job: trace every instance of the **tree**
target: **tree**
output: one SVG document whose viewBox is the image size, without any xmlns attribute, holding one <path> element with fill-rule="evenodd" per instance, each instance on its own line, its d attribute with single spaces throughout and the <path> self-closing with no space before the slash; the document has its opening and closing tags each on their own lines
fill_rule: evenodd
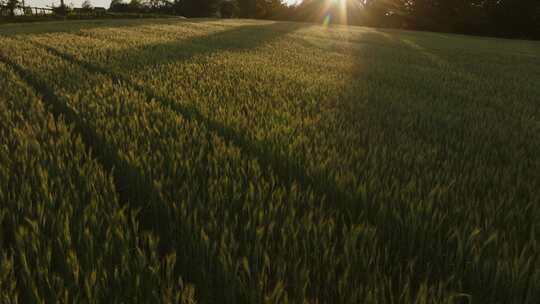
<svg viewBox="0 0 540 304">
<path fill-rule="evenodd" d="M 60 0 L 61 4 L 60 7 L 60 11 L 61 15 L 66 15 L 67 11 L 66 4 L 65 6 L 64 0 Z"/>
<path fill-rule="evenodd" d="M 504 0 L 486 0 L 484 4 L 491 26 L 492 34 L 513 37 L 521 37 L 525 38 L 531 36 L 537 35 L 540 30 L 539 27 L 540 26 L 537 20 L 540 7 L 540 2 L 536 0 L 522 0 L 518 1 Z"/>
<path fill-rule="evenodd" d="M 172 14 L 174 15 L 178 15 L 182 13 L 182 1 L 180 0 L 173 0 L 172 5 L 171 3 Z"/>
<path fill-rule="evenodd" d="M 282 0 L 235 0 L 237 11 L 237 16 L 244 18 L 271 19 L 282 19 L 289 11 L 288 7 L 284 4 Z"/>
<path fill-rule="evenodd" d="M 82 3 L 81 7 L 83 11 L 87 12 L 91 12 L 93 8 L 93 6 L 90 0 L 86 0 Z"/>
<path fill-rule="evenodd" d="M 137 13 L 142 11 L 143 7 L 143 5 L 141 1 L 139 0 L 131 0 L 128 6 L 130 12 L 134 12 Z"/>
<path fill-rule="evenodd" d="M 349 13 L 349 23 L 359 23 L 374 26 L 386 26 L 434 31 L 514 37 L 539 37 L 540 23 L 539 19 L 540 1 L 536 0 L 410 0 L 358 0 L 363 9 L 361 13 L 351 18 Z M 305 0 L 311 2 L 317 0 Z"/>
<path fill-rule="evenodd" d="M 303 21 L 315 22 L 320 23 L 324 22 L 331 23 L 343 23 L 347 22 L 343 14 L 340 6 L 344 4 L 340 1 L 312 0 L 305 0 L 297 7 L 298 13 L 298 18 Z"/>
<path fill-rule="evenodd" d="M 94 7 L 93 6 L 90 0 L 86 0 L 82 3 L 81 7 L 84 9 L 90 10 Z"/>
<path fill-rule="evenodd" d="M 172 2 L 168 0 L 146 0 L 143 4 L 144 8 L 145 7 L 146 11 L 156 13 L 162 13 L 173 14 L 175 10 L 175 3 Z"/>
<path fill-rule="evenodd" d="M 211 17 L 216 16 L 221 0 L 184 0 L 181 4 L 181 13 L 186 16 L 191 17 Z"/>
<path fill-rule="evenodd" d="M 119 13 L 124 13 L 129 11 L 129 5 L 121 0 L 112 0 L 109 9 L 109 11 Z"/>
<path fill-rule="evenodd" d="M 12 17 L 15 16 L 15 11 L 20 4 L 18 0 L 7 0 L 7 7 Z"/>
<path fill-rule="evenodd" d="M 243 18 L 251 18 L 255 17 L 256 13 L 256 0 L 236 0 L 236 6 L 238 10 L 238 15 Z"/>
<path fill-rule="evenodd" d="M 230 0 L 225 0 L 221 2 L 220 7 L 220 14 L 222 18 L 231 18 L 234 16 L 236 9 L 237 11 L 236 3 Z"/>
<path fill-rule="evenodd" d="M 280 0 L 257 0 L 257 17 L 265 19 L 282 19 L 284 15 L 284 11 L 286 10 L 286 5 Z"/>
</svg>

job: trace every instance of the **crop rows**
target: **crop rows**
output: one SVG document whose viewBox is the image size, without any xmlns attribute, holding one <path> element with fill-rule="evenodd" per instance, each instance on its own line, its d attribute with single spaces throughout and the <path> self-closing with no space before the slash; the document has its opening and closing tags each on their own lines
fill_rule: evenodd
<svg viewBox="0 0 540 304">
<path fill-rule="evenodd" d="M 11 89 L 0 96 L 0 144 L 1 150 L 0 169 L 0 221 L 2 225 L 0 232 L 1 259 L 0 264 L 0 303 L 50 303 L 64 301 L 87 302 L 120 302 L 135 298 L 145 301 L 156 301 L 192 303 L 193 288 L 171 274 L 175 264 L 175 258 L 173 254 L 161 259 L 157 250 L 158 239 L 151 234 L 142 232 L 131 213 L 120 205 L 112 179 L 86 150 L 81 140 L 62 119 L 56 119 L 46 111 L 42 102 L 8 65 L 0 64 L 0 85 Z"/>
<path fill-rule="evenodd" d="M 538 70 L 527 69 L 528 80 L 516 81 L 523 68 L 539 59 L 502 50 L 498 53 L 474 52 L 465 38 L 450 37 L 463 45 L 460 53 L 441 43 L 440 49 L 428 50 L 436 36 L 340 27 L 328 29 L 303 24 L 239 21 L 159 24 L 142 23 L 138 26 L 88 29 L 79 31 L 0 37 L 1 55 L 55 109 L 73 124 L 87 146 L 107 171 L 111 195 L 126 206 L 127 220 L 118 224 L 127 235 L 149 235 L 157 247 L 144 248 L 160 268 L 169 257 L 175 257 L 174 271 L 161 271 L 161 280 L 194 283 L 196 300 L 208 302 L 418 303 L 471 302 L 534 303 L 540 298 L 539 222 L 540 178 L 539 104 L 533 102 L 540 90 L 533 84 Z M 515 68 L 506 68 L 502 81 L 492 75 L 513 60 Z M 179 284 L 180 294 L 190 294 L 191 285 Z M 464 63 L 476 57 L 475 70 Z M 159 290 L 151 281 L 145 290 Z M 86 205 L 68 197 L 66 201 Z"/>
<path fill-rule="evenodd" d="M 39 83 L 51 85 L 60 102 L 64 102 L 78 114 L 80 123 L 97 132 L 97 141 L 102 142 L 101 149 L 116 152 L 118 161 L 117 174 L 129 178 L 126 189 L 142 208 L 143 220 L 159 225 L 155 229 L 162 240 L 163 250 L 176 252 L 177 260 L 183 259 L 178 271 L 201 288 L 208 290 L 208 296 L 223 297 L 233 303 L 241 299 L 257 302 L 263 299 L 280 303 L 286 297 L 284 286 L 289 285 L 290 297 L 302 298 L 324 287 L 328 293 L 327 298 L 353 296 L 363 290 L 354 288 L 354 282 L 347 282 L 348 277 L 339 272 L 357 256 L 340 247 L 357 247 L 373 238 L 368 226 L 348 227 L 336 232 L 336 219 L 322 210 L 322 200 L 316 200 L 309 191 L 300 191 L 294 184 L 280 185 L 270 172 L 262 172 L 255 160 L 243 158 L 238 149 L 226 143 L 199 124 L 187 121 L 159 104 L 120 84 L 113 84 L 110 79 L 92 74 L 41 51 L 42 57 L 35 61 L 40 51 L 29 49 L 34 56 L 25 56 L 25 43 L 9 42 L 18 51 L 9 55 L 14 61 L 29 58 L 35 64 L 29 67 L 23 62 L 17 63 L 34 75 L 51 75 L 45 79 L 36 79 Z M 371 250 L 371 246 L 361 246 L 365 250 Z M 216 255 L 218 262 L 211 260 Z M 46 65 L 35 65 L 46 61 Z"/>
</svg>

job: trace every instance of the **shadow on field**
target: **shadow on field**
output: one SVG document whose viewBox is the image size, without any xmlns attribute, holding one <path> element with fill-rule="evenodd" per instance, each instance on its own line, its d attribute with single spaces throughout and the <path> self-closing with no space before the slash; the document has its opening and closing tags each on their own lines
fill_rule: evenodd
<svg viewBox="0 0 540 304">
<path fill-rule="evenodd" d="M 454 48 L 450 45 L 443 47 L 444 37 L 415 37 L 383 30 L 388 36 L 384 47 L 351 45 L 349 51 L 355 62 L 341 95 L 335 101 L 339 121 L 356 133 L 368 132 L 366 143 L 369 149 L 392 152 L 378 155 L 382 159 L 373 171 L 373 183 L 368 190 L 375 193 L 388 192 L 388 197 L 375 202 L 388 209 L 377 212 L 383 216 L 374 223 L 385 246 L 395 261 L 415 261 L 413 285 L 425 280 L 430 283 L 449 280 L 450 273 L 455 281 L 449 287 L 471 295 L 476 299 L 498 299 L 503 303 L 517 299 L 509 290 L 519 290 L 519 283 L 508 284 L 506 289 L 496 288 L 496 280 L 482 282 L 483 272 L 477 272 L 479 268 L 494 267 L 495 254 L 478 261 L 464 263 L 458 271 L 448 262 L 457 263 L 460 250 L 470 256 L 476 255 L 473 243 L 463 245 L 448 235 L 465 235 L 483 223 L 470 216 L 470 205 L 474 203 L 476 212 L 499 224 L 490 231 L 501 234 L 511 230 L 505 237 L 513 238 L 509 245 L 525 249 L 529 239 L 520 236 L 534 231 L 534 223 L 525 221 L 517 216 L 509 221 L 504 217 L 518 209 L 515 198 L 500 198 L 505 193 L 512 193 L 523 187 L 530 197 L 524 196 L 523 201 L 532 200 L 540 181 L 533 171 L 517 171 L 515 167 L 529 167 L 531 162 L 538 164 L 538 144 L 540 137 L 532 131 L 538 123 L 529 118 L 540 108 L 531 102 L 540 90 L 523 82 L 524 73 L 532 79 L 540 70 L 534 66 L 535 59 L 522 57 L 517 59 L 517 55 Z M 511 274 L 513 270 L 501 270 L 498 274 L 506 282 L 512 282 Z M 507 213 L 492 215 L 493 203 L 500 204 Z M 410 185 L 414 185 L 412 198 L 400 197 Z M 393 190 L 378 181 L 391 180 L 398 190 Z M 515 185 L 517 179 L 528 180 L 528 186 Z M 421 221 L 418 209 L 427 214 Z M 440 190 L 441 195 L 435 198 L 429 197 Z M 522 223 L 524 227 L 515 228 L 516 221 Z M 404 242 L 387 241 L 397 237 Z M 518 62 L 523 66 L 517 68 L 511 64 Z M 381 43 L 384 38 L 372 36 Z M 493 171 L 506 177 L 494 176 Z M 505 178 L 514 175 L 516 179 Z M 423 239 L 417 238 L 421 232 Z"/>
<path fill-rule="evenodd" d="M 243 152 L 257 159 L 263 168 L 271 168 L 284 183 L 294 183 L 304 187 L 310 188 L 321 195 L 342 204 L 336 204 L 335 208 L 345 208 L 350 199 L 347 194 L 340 191 L 333 181 L 321 176 L 312 176 L 306 172 L 302 165 L 281 155 L 273 155 L 263 142 L 255 142 L 228 126 L 205 116 L 195 105 L 183 103 L 161 96 L 150 87 L 141 85 L 122 75 L 103 67 L 81 60 L 70 54 L 62 52 L 51 46 L 32 41 L 32 43 L 67 61 L 80 66 L 91 72 L 105 75 L 117 82 L 121 82 L 146 95 L 148 103 L 155 99 L 187 119 L 205 123 L 211 131 L 215 132 L 223 138 L 241 148 Z M 127 65 L 126 69 L 135 69 L 134 64 L 139 68 L 144 66 L 181 60 L 186 60 L 198 54 L 210 54 L 222 51 L 237 50 L 247 50 L 255 48 L 296 30 L 310 25 L 299 23 L 274 23 L 267 25 L 258 25 L 242 26 L 207 36 L 194 38 L 166 44 L 156 45 L 122 53 L 123 63 Z M 155 48 L 162 48 L 167 50 L 167 56 L 153 57 Z M 252 34 L 253 39 L 245 39 L 245 34 Z M 191 46 L 187 51 L 182 49 L 187 45 Z M 147 60 L 147 56 L 151 56 L 152 60 Z"/>
<path fill-rule="evenodd" d="M 151 232 L 161 239 L 158 243 L 158 251 L 161 259 L 171 253 L 180 253 L 175 260 L 174 272 L 179 278 L 186 279 L 197 286 L 197 297 L 204 303 L 249 303 L 248 294 L 245 289 L 240 288 L 240 283 L 237 278 L 222 266 L 222 262 L 215 256 L 208 254 L 207 246 L 196 234 L 188 223 L 178 223 L 180 233 L 173 235 L 170 227 L 166 227 L 166 223 L 176 223 L 172 216 L 171 209 L 167 209 L 163 196 L 149 177 L 144 175 L 140 170 L 118 155 L 120 150 L 102 137 L 86 122 L 81 118 L 79 113 L 66 102 L 65 98 L 57 93 L 55 88 L 34 72 L 11 58 L 6 57 L 0 51 L 0 62 L 12 68 L 18 77 L 40 97 L 52 115 L 57 119 L 65 120 L 69 124 L 73 126 L 74 133 L 79 135 L 87 150 L 112 178 L 120 201 L 129 210 L 133 211 L 136 215 L 137 224 L 142 231 Z M 212 277 L 199 270 L 205 268 L 212 268 Z M 200 291 L 210 290 L 212 292 L 205 293 Z M 167 240 L 178 240 L 176 243 Z M 59 57 L 62 53 L 56 53 Z M 54 53 L 53 49 L 48 50 Z"/>
<path fill-rule="evenodd" d="M 490 200 L 496 200 L 498 193 L 515 191 L 511 182 L 504 183 L 505 179 L 490 179 L 491 171 L 480 172 L 481 167 L 496 167 L 508 173 L 526 177 L 523 173 L 508 171 L 508 158 L 538 160 L 529 144 L 519 143 L 526 130 L 520 130 L 524 126 L 501 123 L 501 111 L 486 111 L 493 92 L 485 91 L 473 96 L 467 85 L 466 74 L 450 62 L 441 66 L 437 59 L 441 54 L 439 50 L 433 54 L 428 46 L 419 48 L 402 40 L 398 34 L 373 31 L 352 38 L 340 52 L 350 54 L 354 63 L 340 94 L 332 101 L 341 126 L 347 126 L 347 132 L 365 134 L 363 141 L 368 149 L 375 151 L 375 163 L 365 174 L 372 174 L 367 192 L 385 193 L 385 196 L 357 206 L 351 212 L 369 208 L 363 219 L 376 227 L 385 248 L 397 264 L 415 260 L 413 285 L 443 281 L 452 273 L 457 283 L 467 287 L 451 286 L 482 298 L 487 290 L 474 280 L 473 267 L 491 264 L 480 262 L 457 271 L 448 262 L 448 254 L 456 253 L 457 241 L 448 238 L 456 229 L 473 221 L 464 212 L 468 207 L 463 203 L 478 202 L 478 211 L 489 215 Z M 260 160 L 262 166 L 274 169 L 283 182 L 297 181 L 303 186 L 312 187 L 332 201 L 354 203 L 355 198 L 339 190 L 334 180 L 308 174 L 304 167 L 280 155 L 274 155 L 259 143 L 253 141 L 218 121 L 213 121 L 198 110 L 196 106 L 183 104 L 160 96 L 150 88 L 133 82 L 129 78 L 61 52 L 50 46 L 44 46 L 52 53 L 89 70 L 106 75 L 146 94 L 149 100 L 157 100 L 188 118 L 206 123 L 211 130 L 240 147 L 242 151 Z M 143 47 L 113 54 L 119 67 L 128 71 L 155 65 L 188 60 L 194 56 L 214 54 L 223 51 L 242 51 L 254 49 L 306 25 L 275 23 L 274 24 L 241 26 L 210 35 Z M 322 39 L 312 42 L 301 41 L 331 51 L 336 43 Z M 501 290 L 498 295 L 501 299 L 510 299 L 510 295 Z M 439 191 L 438 197 L 431 202 L 431 191 Z M 523 235 L 530 231 L 530 225 L 524 222 Z M 415 218 L 418 212 L 426 213 L 426 218 Z M 464 252 L 472 252 L 472 246 L 466 246 Z M 484 156 L 480 167 L 477 162 L 479 156 Z M 526 146 L 527 150 L 519 151 L 518 145 Z M 468 184 L 471 179 L 475 182 L 473 188 Z M 447 211 L 444 206 L 456 206 Z M 398 281 L 397 286 L 409 283 Z M 467 200 L 459 194 L 467 193 Z M 405 191 L 411 186 L 413 193 Z M 443 246 L 441 240 L 449 241 Z"/>
<path fill-rule="evenodd" d="M 239 26 L 203 36 L 199 36 L 160 44 L 153 44 L 116 53 L 111 54 L 113 61 L 117 68 L 123 71 L 136 70 L 142 69 L 148 66 L 153 66 L 181 61 L 186 61 L 195 56 L 215 54 L 224 51 L 245 51 L 257 48 L 271 41 L 279 38 L 309 25 L 300 23 L 276 23 Z"/>
<path fill-rule="evenodd" d="M 268 168 L 276 174 L 284 184 L 296 184 L 316 192 L 320 196 L 337 203 L 329 208 L 341 209 L 346 214 L 346 208 L 350 207 L 351 197 L 339 189 L 334 180 L 322 175 L 311 175 L 305 170 L 304 165 L 283 155 L 274 154 L 264 141 L 254 141 L 237 131 L 233 128 L 207 116 L 198 109 L 196 105 L 181 102 L 162 96 L 150 87 L 138 84 L 127 77 L 103 67 L 81 60 L 70 54 L 62 52 L 51 46 L 32 41 L 32 43 L 48 50 L 49 52 L 89 71 L 107 76 L 117 82 L 121 82 L 146 95 L 148 102 L 156 100 L 183 116 L 184 118 L 206 124 L 210 130 L 230 142 L 241 148 L 244 153 L 258 160 L 262 168 Z M 240 51 L 253 49 L 296 30 L 311 25 L 300 23 L 285 23 L 281 22 L 262 25 L 253 25 L 237 27 L 207 36 L 141 48 L 127 52 L 122 52 L 119 56 L 124 59 L 121 64 L 126 64 L 126 70 L 139 69 L 148 65 L 154 65 L 189 59 L 196 55 L 217 53 L 221 51 Z M 166 56 L 153 57 L 157 49 L 163 49 L 167 51 Z M 251 39 L 244 39 L 249 34 L 253 35 Z M 185 49 L 188 44 L 189 48 Z"/>
</svg>

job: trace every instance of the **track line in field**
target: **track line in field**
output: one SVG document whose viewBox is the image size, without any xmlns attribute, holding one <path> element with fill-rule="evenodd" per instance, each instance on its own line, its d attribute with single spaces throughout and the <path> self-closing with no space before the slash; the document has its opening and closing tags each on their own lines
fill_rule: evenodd
<svg viewBox="0 0 540 304">
<path fill-rule="evenodd" d="M 337 220 L 338 231 L 353 224 L 365 224 L 374 228 L 375 233 L 381 237 L 383 241 L 376 246 L 382 246 L 386 238 L 391 237 L 396 226 L 407 229 L 399 220 L 391 217 L 384 221 L 380 221 L 381 215 L 375 211 L 370 203 L 363 208 L 350 208 L 353 204 L 358 203 L 353 195 L 339 190 L 336 183 L 323 175 L 315 176 L 309 175 L 300 164 L 295 163 L 288 159 L 272 153 L 264 148 L 264 142 L 254 142 L 233 129 L 202 114 L 195 106 L 181 104 L 174 100 L 157 95 L 153 90 L 137 84 L 126 77 L 87 62 L 80 60 L 69 54 L 64 53 L 52 47 L 33 41 L 29 41 L 45 49 L 50 53 L 73 64 L 81 67 L 91 73 L 97 73 L 107 77 L 118 83 L 125 85 L 145 95 L 147 102 L 157 101 L 188 120 L 206 124 L 208 129 L 238 147 L 243 154 L 257 160 L 263 170 L 274 172 L 282 184 L 297 184 L 304 190 L 311 191 L 319 197 L 326 197 L 327 201 L 324 208 L 338 214 Z M 418 283 L 422 280 L 423 270 L 417 276 Z M 400 252 L 395 252 L 397 258 L 402 258 Z M 353 213 L 351 209 L 358 210 Z M 383 246 L 378 249 L 383 251 Z M 424 250 L 430 250 L 427 246 Z M 366 211 L 365 208 L 371 209 Z"/>
<path fill-rule="evenodd" d="M 202 113 L 193 105 L 182 104 L 177 101 L 157 94 L 151 89 L 140 85 L 122 75 L 85 61 L 76 58 L 70 54 L 64 53 L 53 47 L 33 41 L 29 41 L 34 44 L 45 49 L 50 53 L 90 72 L 100 74 L 129 87 L 145 95 L 147 102 L 157 101 L 188 120 L 204 123 L 210 131 L 215 133 L 241 150 L 243 154 L 256 160 L 264 171 L 272 171 L 279 179 L 282 184 L 297 184 L 304 190 L 311 191 L 321 198 L 328 198 L 324 208 L 338 213 L 337 222 L 338 230 L 353 224 L 363 223 L 375 228 L 376 233 L 384 240 L 376 246 L 383 246 L 386 239 L 391 237 L 397 227 L 409 232 L 412 228 L 405 225 L 400 219 L 394 218 L 387 212 L 383 212 L 390 217 L 385 221 L 381 221 L 381 215 L 371 203 L 359 208 L 353 213 L 350 207 L 356 203 L 361 204 L 352 194 L 340 190 L 335 182 L 321 174 L 313 176 L 308 174 L 302 165 L 280 155 L 276 155 L 265 148 L 265 142 L 251 140 L 227 125 L 213 120 Z M 421 282 L 432 270 L 426 268 L 416 273 L 415 282 Z M 393 249 L 395 249 L 395 259 L 401 259 L 410 254 L 399 249 L 400 244 L 395 243 Z M 437 255 L 430 246 L 423 246 L 423 255 Z M 444 273 L 431 273 L 431 280 L 444 279 Z M 428 243 L 436 242 L 436 239 L 429 239 Z M 384 246 L 378 249 L 383 250 Z M 417 256 L 413 254 L 413 258 Z"/>
<path fill-rule="evenodd" d="M 297 184 L 304 190 L 313 192 L 319 197 L 325 197 L 330 200 L 325 204 L 325 208 L 334 212 L 338 212 L 337 222 L 338 230 L 351 224 L 364 223 L 375 228 L 376 233 L 380 236 L 383 241 L 377 245 L 379 250 L 383 250 L 384 240 L 390 238 L 397 227 L 409 232 L 411 228 L 387 212 L 383 214 L 389 216 L 386 221 L 380 221 L 382 214 L 377 214 L 372 203 L 365 206 L 368 210 L 359 211 L 353 214 L 349 208 L 352 204 L 357 203 L 353 195 L 339 190 L 333 181 L 321 175 L 317 176 L 308 175 L 300 164 L 295 163 L 288 159 L 272 153 L 265 148 L 265 142 L 254 142 L 233 129 L 204 115 L 194 106 L 179 103 L 175 100 L 158 95 L 151 89 L 140 85 L 134 82 L 127 77 L 79 59 L 69 54 L 64 53 L 50 46 L 32 41 L 31 42 L 45 49 L 52 54 L 84 69 L 91 73 L 97 73 L 107 77 L 118 83 L 125 85 L 145 95 L 147 102 L 156 101 L 187 119 L 205 124 L 211 132 L 214 132 L 227 141 L 240 148 L 243 154 L 256 160 L 264 170 L 269 170 L 275 173 L 281 183 L 286 184 Z M 435 273 L 427 267 L 417 272 L 414 281 L 419 282 L 425 279 L 423 275 L 431 275 L 430 280 L 444 279 L 444 273 Z M 399 250 L 400 243 L 394 243 L 393 249 L 396 261 L 407 258 L 410 253 Z M 424 246 L 422 256 L 427 255 L 438 256 L 430 246 Z M 429 239 L 427 243 L 434 243 L 436 239 Z M 413 254 L 413 258 L 418 256 Z"/>
<path fill-rule="evenodd" d="M 120 203 L 135 211 L 137 218 L 142 230 L 150 232 L 159 237 L 159 246 L 160 254 L 164 256 L 178 250 L 166 241 L 171 238 L 164 229 L 160 229 L 162 222 L 171 216 L 164 207 L 156 208 L 155 206 L 164 206 L 165 202 L 161 201 L 159 192 L 153 185 L 142 176 L 138 170 L 119 158 L 114 147 L 107 144 L 104 140 L 100 140 L 96 132 L 82 121 L 78 116 L 77 111 L 66 104 L 55 94 L 53 89 L 43 82 L 37 79 L 34 75 L 12 60 L 0 53 L 0 61 L 12 68 L 17 76 L 29 86 L 44 103 L 46 111 L 50 112 L 56 120 L 63 120 L 74 128 L 73 133 L 80 135 L 81 139 L 89 154 L 103 167 L 105 171 L 113 177 L 114 184 Z M 217 289 L 227 290 L 226 294 L 234 298 L 234 303 L 248 303 L 244 296 L 245 292 L 240 289 L 235 275 L 225 271 L 216 257 L 207 255 L 204 249 L 204 243 L 196 237 L 191 228 L 182 223 L 181 231 L 192 237 L 188 238 L 194 243 L 189 246 L 197 251 L 195 255 L 208 257 L 212 266 L 216 271 L 212 282 L 233 282 L 234 285 L 213 287 Z M 144 198 L 130 190 L 132 184 L 145 186 L 144 192 L 148 193 Z M 198 287 L 211 285 L 191 280 L 191 276 L 180 273 L 181 277 L 193 283 Z M 199 262 L 191 260 L 183 262 L 191 267 L 202 268 L 204 261 Z M 182 252 L 176 252 L 177 259 L 182 259 Z M 221 299 L 226 302 L 232 299 Z M 213 294 L 211 290 L 206 293 Z"/>
<path fill-rule="evenodd" d="M 351 194 L 339 190 L 336 183 L 322 174 L 312 176 L 305 171 L 303 166 L 285 157 L 275 154 L 264 148 L 266 144 L 264 141 L 253 141 L 230 127 L 202 114 L 195 106 L 180 103 L 175 100 L 158 95 L 151 89 L 140 85 L 122 75 L 76 58 L 69 54 L 64 53 L 50 46 L 34 41 L 29 41 L 34 44 L 45 49 L 50 53 L 67 61 L 83 68 L 89 72 L 103 75 L 111 79 L 115 82 L 124 84 L 145 95 L 147 102 L 158 101 L 163 105 L 190 121 L 194 121 L 205 124 L 211 132 L 213 132 L 239 148 L 247 156 L 257 160 L 263 170 L 274 172 L 283 184 L 297 184 L 305 190 L 310 190 L 320 197 L 327 199 L 329 208 L 338 209 L 348 224 L 356 220 L 347 208 L 356 201 Z"/>
<path fill-rule="evenodd" d="M 69 124 L 73 125 L 76 133 L 80 134 L 82 140 L 90 153 L 94 152 L 97 153 L 96 158 L 98 161 L 109 173 L 114 172 L 114 165 L 117 159 L 114 159 L 114 155 L 106 155 L 100 147 L 104 147 L 103 143 L 98 140 L 97 134 L 88 128 L 84 128 L 78 118 L 75 110 L 71 108 L 66 104 L 61 102 L 52 89 L 43 83 L 36 79 L 33 75 L 18 64 L 10 59 L 0 54 L 0 61 L 4 63 L 15 71 L 18 76 L 22 80 L 40 96 L 46 106 L 48 104 L 48 111 L 51 112 L 56 119 L 63 119 Z M 122 191 L 122 187 L 117 187 L 120 200 L 124 202 L 129 202 L 129 197 L 125 191 Z M 115 183 L 123 184 L 115 175 Z"/>
</svg>

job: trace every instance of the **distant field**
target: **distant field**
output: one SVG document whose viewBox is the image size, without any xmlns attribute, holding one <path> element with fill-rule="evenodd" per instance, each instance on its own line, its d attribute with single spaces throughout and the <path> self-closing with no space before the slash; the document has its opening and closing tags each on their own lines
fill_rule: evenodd
<svg viewBox="0 0 540 304">
<path fill-rule="evenodd" d="M 0 303 L 134 303 L 263 303 L 540 303 L 540 43 L 369 28 L 236 20 L 173 20 L 167 19 L 37 23 L 0 26 Z"/>
</svg>

